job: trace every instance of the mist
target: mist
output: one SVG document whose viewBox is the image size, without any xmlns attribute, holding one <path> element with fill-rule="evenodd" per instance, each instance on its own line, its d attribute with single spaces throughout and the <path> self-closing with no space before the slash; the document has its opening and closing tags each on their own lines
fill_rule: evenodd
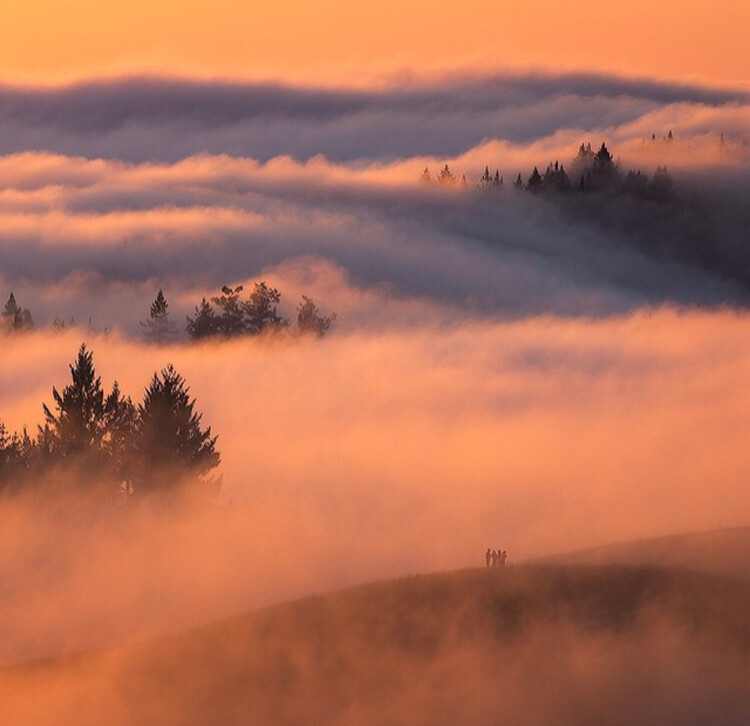
<svg viewBox="0 0 750 726">
<path fill-rule="evenodd" d="M 107 391 L 117 385 L 137 403 L 154 373 L 174 364 L 217 440 L 222 488 L 215 499 L 125 497 L 102 506 L 80 494 L 86 484 L 72 469 L 50 471 L 0 502 L 0 693 L 17 693 L 5 708 L 8 723 L 212 723 L 222 714 L 228 722 L 309 723 L 309 714 L 329 723 L 449 723 L 452 718 L 480 724 L 503 711 L 509 723 L 601 721 L 603 703 L 616 723 L 709 724 L 718 712 L 739 725 L 747 702 L 746 582 L 675 570 L 632 570 L 547 570 L 525 564 L 537 558 L 622 541 L 747 525 L 750 335 L 747 183 L 750 179 L 750 100 L 746 91 L 594 74 L 502 73 L 411 79 L 363 90 L 139 76 L 52 87 L 0 88 L 0 294 L 32 312 L 35 327 L 0 333 L 0 424 L 33 437 L 83 342 Z M 620 173 L 668 168 L 674 194 L 662 199 L 598 192 L 537 193 L 511 185 L 559 160 L 572 170 L 579 144 L 610 148 Z M 225 285 L 250 288 L 261 280 L 282 292 L 278 312 L 291 323 L 277 334 L 187 339 L 185 320 Z M 167 345 L 146 341 L 142 324 L 161 289 L 178 333 Z M 337 318 L 323 336 L 301 335 L 295 323 L 303 295 Z M 509 551 L 507 580 L 481 572 L 487 546 Z M 477 188 L 485 167 L 503 177 L 502 191 Z M 420 183 L 425 167 L 434 179 L 449 164 L 456 184 Z M 188 683 L 172 705 L 159 688 Z M 267 701 L 251 687 L 244 702 L 244 682 L 267 684 Z M 223 667 L 237 683 L 218 686 Z M 146 719 L 137 704 L 158 703 Z"/>
</svg>

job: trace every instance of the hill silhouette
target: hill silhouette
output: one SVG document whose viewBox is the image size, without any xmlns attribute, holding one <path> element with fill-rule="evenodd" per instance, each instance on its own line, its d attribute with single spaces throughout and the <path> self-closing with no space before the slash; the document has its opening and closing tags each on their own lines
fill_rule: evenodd
<svg viewBox="0 0 750 726">
<path fill-rule="evenodd" d="M 157 724 L 161 726 L 223 724 L 534 724 L 709 724 L 720 714 L 722 724 L 741 724 L 750 710 L 750 582 L 683 571 L 654 568 L 522 566 L 501 571 L 472 570 L 415 577 L 369 585 L 266 609 L 179 634 L 105 651 L 33 663 L 6 670 L 0 674 L 0 721 L 4 724 Z"/>
<path fill-rule="evenodd" d="M 750 526 L 746 526 L 652 538 L 629 542 L 617 543 L 543 558 L 535 561 L 540 564 L 581 565 L 611 565 L 650 566 L 687 569 L 704 573 L 750 579 Z"/>
</svg>

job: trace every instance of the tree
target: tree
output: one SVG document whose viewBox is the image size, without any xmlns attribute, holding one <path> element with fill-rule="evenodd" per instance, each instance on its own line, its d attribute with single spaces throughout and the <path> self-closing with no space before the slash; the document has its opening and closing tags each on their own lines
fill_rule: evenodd
<svg viewBox="0 0 750 726">
<path fill-rule="evenodd" d="M 0 421 L 0 494 L 8 491 L 16 484 L 16 480 L 22 463 L 22 442 L 20 437 L 16 433 L 10 434 L 7 430 L 4 424 Z"/>
<path fill-rule="evenodd" d="M 211 427 L 201 428 L 201 415 L 195 411 L 195 399 L 191 400 L 185 381 L 170 364 L 159 373 L 155 373 L 145 392 L 144 401 L 138 406 L 137 457 L 138 476 L 135 488 L 136 493 L 165 493 L 187 484 L 199 485 L 203 490 L 217 491 L 219 484 L 218 480 L 208 480 L 207 475 L 220 463 L 220 455 L 215 448 L 217 437 L 211 435 Z"/>
<path fill-rule="evenodd" d="M 528 181 L 527 188 L 533 191 L 541 189 L 543 185 L 543 180 L 536 166 L 534 166 L 532 173 Z"/>
<path fill-rule="evenodd" d="M 134 459 L 135 455 L 134 447 L 136 442 L 138 421 L 136 408 L 130 398 L 122 395 L 116 381 L 111 392 L 106 398 L 104 404 L 104 424 L 103 449 L 108 461 L 111 473 L 119 485 L 121 494 L 133 494 L 133 482 L 136 472 Z"/>
<path fill-rule="evenodd" d="M 428 167 L 425 167 L 423 171 L 420 179 L 422 183 L 427 185 L 431 184 L 432 180 L 430 172 Z"/>
<path fill-rule="evenodd" d="M 239 299 L 240 294 L 244 289 L 242 285 L 232 288 L 224 285 L 221 289 L 221 295 L 212 297 L 211 300 L 219 309 L 221 313 L 217 320 L 218 332 L 228 337 L 240 335 L 245 332 L 246 328 L 245 319 L 245 305 Z"/>
<path fill-rule="evenodd" d="M 148 341 L 160 344 L 173 340 L 176 336 L 176 326 L 174 322 L 169 319 L 168 304 L 161 288 L 159 290 L 157 296 L 151 306 L 149 319 L 140 323 L 144 330 L 144 336 Z"/>
<path fill-rule="evenodd" d="M 53 387 L 52 392 L 56 410 L 54 414 L 47 405 L 43 404 L 45 419 L 52 435 L 52 445 L 56 454 L 63 458 L 85 457 L 92 461 L 100 458 L 105 430 L 104 392 L 101 385 L 101 379 L 96 374 L 93 363 L 93 354 L 81 345 L 76 362 L 70 365 L 72 383 L 68 385 L 60 392 Z"/>
<path fill-rule="evenodd" d="M 523 183 L 522 178 L 520 173 L 519 173 L 513 185 L 515 189 L 523 189 Z"/>
<path fill-rule="evenodd" d="M 482 188 L 490 188 L 492 185 L 492 177 L 489 171 L 488 166 L 485 166 L 484 172 L 480 178 L 479 186 Z"/>
<path fill-rule="evenodd" d="M 577 155 L 576 160 L 581 162 L 588 163 L 594 156 L 591 145 L 590 143 L 581 143 Z"/>
<path fill-rule="evenodd" d="M 277 305 L 280 301 L 281 295 L 277 289 L 268 287 L 264 280 L 254 284 L 254 288 L 247 302 L 244 303 L 245 323 L 247 332 L 255 335 L 267 332 L 277 332 L 287 327 L 289 322 L 277 314 Z"/>
<path fill-rule="evenodd" d="M 321 337 L 325 334 L 337 317 L 335 312 L 328 316 L 324 316 L 320 315 L 319 311 L 313 300 L 303 294 L 301 303 L 297 307 L 297 323 L 299 334 L 312 334 Z"/>
<path fill-rule="evenodd" d="M 213 336 L 219 334 L 219 321 L 213 309 L 204 296 L 200 305 L 195 307 L 195 318 L 186 317 L 186 332 L 191 339 L 195 340 Z"/>
<path fill-rule="evenodd" d="M 454 175 L 449 168 L 448 164 L 446 163 L 443 168 L 440 172 L 438 179 L 439 183 L 445 185 L 450 185 L 454 184 L 456 180 Z"/>
<path fill-rule="evenodd" d="M 17 303 L 13 292 L 11 292 L 2 313 L 3 327 L 6 332 L 15 332 L 23 330 L 31 330 L 34 326 L 32 315 L 28 309 L 20 307 Z"/>
<path fill-rule="evenodd" d="M 668 201 L 674 198 L 674 187 L 672 179 L 665 166 L 663 167 L 659 166 L 648 184 L 648 195 L 652 198 L 658 201 Z"/>
</svg>

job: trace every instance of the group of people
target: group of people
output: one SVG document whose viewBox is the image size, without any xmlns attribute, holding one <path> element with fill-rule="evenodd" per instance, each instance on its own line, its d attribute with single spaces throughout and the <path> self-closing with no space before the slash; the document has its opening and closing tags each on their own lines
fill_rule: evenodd
<svg viewBox="0 0 750 726">
<path fill-rule="evenodd" d="M 502 568 L 506 567 L 507 551 L 498 549 L 497 551 L 488 548 L 485 555 L 486 567 L 489 569 Z"/>
</svg>

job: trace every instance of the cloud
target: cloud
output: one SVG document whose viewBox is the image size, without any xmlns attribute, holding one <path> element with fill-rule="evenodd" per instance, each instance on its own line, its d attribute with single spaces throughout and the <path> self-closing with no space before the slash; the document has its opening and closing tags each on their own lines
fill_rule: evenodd
<svg viewBox="0 0 750 726">
<path fill-rule="evenodd" d="M 106 389 L 116 380 L 137 400 L 152 372 L 171 362 L 186 378 L 206 423 L 218 434 L 225 483 L 223 504 L 200 512 L 111 513 L 70 527 L 71 516 L 10 502 L 1 509 L 4 659 L 86 646 L 203 621 L 289 597 L 389 576 L 482 564 L 485 547 L 503 545 L 513 560 L 615 540 L 747 523 L 745 458 L 749 403 L 744 393 L 748 359 L 748 315 L 734 312 L 682 312 L 666 309 L 598 320 L 540 317 L 500 323 L 423 324 L 335 335 L 320 341 L 240 341 L 154 348 L 111 336 L 88 339 Z M 78 332 L 15 337 L 0 362 L 2 419 L 13 428 L 37 422 L 52 385 L 63 385 L 81 338 Z"/>
<path fill-rule="evenodd" d="M 389 159 L 431 155 L 454 156 L 488 138 L 504 138 L 516 143 L 528 143 L 566 127 L 585 131 L 630 123 L 661 108 L 686 106 L 710 110 L 749 104 L 747 92 L 593 74 L 546 75 L 529 73 L 511 74 L 448 76 L 438 80 L 413 80 L 372 90 L 330 89 L 262 83 L 239 83 L 142 77 L 94 81 L 59 87 L 6 86 L 0 90 L 0 127 L 6 151 L 41 150 L 77 156 L 120 158 L 131 161 L 172 161 L 202 153 L 225 153 L 265 160 L 286 154 L 305 160 L 320 153 L 338 162 L 356 159 Z"/>
</svg>

